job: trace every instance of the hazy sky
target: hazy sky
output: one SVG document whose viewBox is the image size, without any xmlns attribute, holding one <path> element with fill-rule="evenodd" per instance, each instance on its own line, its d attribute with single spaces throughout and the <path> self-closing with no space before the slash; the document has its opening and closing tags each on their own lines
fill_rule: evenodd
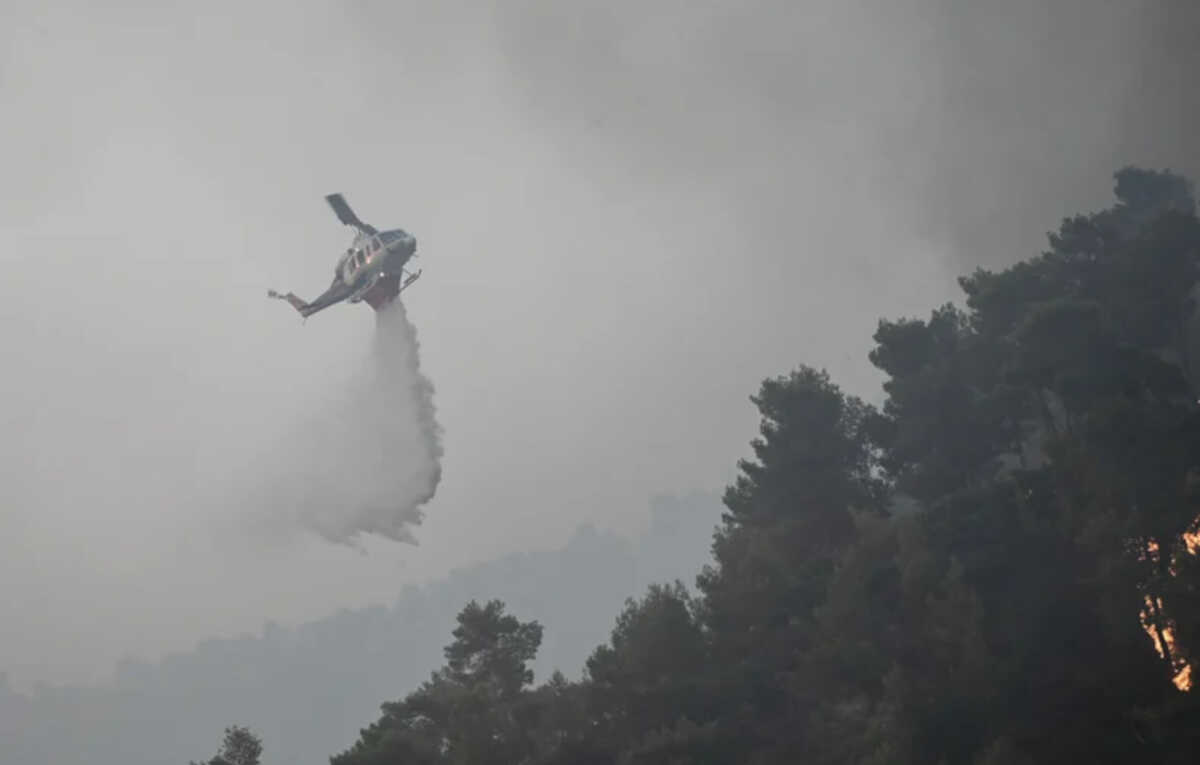
<svg viewBox="0 0 1200 765">
<path fill-rule="evenodd" d="M 920 314 L 955 295 L 953 277 L 976 264 L 998 265 L 1035 253 L 1061 216 L 1108 203 L 1111 172 L 1126 162 L 1196 172 L 1194 59 L 1198 12 L 1185 2 L 866 0 L 475 2 L 46 3 L 11 0 L 0 5 L 0 265 L 0 617 L 0 667 L 18 685 L 95 679 L 123 654 L 150 658 L 205 637 L 316 617 L 336 608 L 393 600 L 401 585 L 511 550 L 558 546 L 581 520 L 623 530 L 642 523 L 649 494 L 722 487 L 756 428 L 749 396 L 760 380 L 804 362 L 827 367 L 849 390 L 875 399 L 877 379 L 864 358 L 878 317 Z M 369 308 L 341 305 L 302 323 L 287 306 L 264 298 L 268 286 L 314 295 L 327 286 L 336 254 L 349 240 L 321 197 L 342 190 L 366 221 L 413 232 L 425 277 L 405 295 L 445 433 L 444 477 L 414 546 L 372 543 L 364 556 L 297 532 L 264 536 L 230 477 L 353 377 L 372 338 Z"/>
</svg>

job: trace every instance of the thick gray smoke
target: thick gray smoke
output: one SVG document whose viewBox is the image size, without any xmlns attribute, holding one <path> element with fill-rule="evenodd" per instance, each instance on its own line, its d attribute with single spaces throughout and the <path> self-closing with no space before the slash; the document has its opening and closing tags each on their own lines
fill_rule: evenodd
<svg viewBox="0 0 1200 765">
<path fill-rule="evenodd" d="M 276 521 L 281 518 L 310 530 L 332 542 L 356 545 L 360 535 L 374 534 L 397 541 L 417 543 L 410 528 L 422 523 L 422 506 L 434 496 L 441 478 L 442 445 L 433 402 L 433 385 L 420 369 L 418 335 L 399 299 L 377 313 L 375 336 L 363 370 L 349 385 L 311 413 L 304 428 L 291 436 L 295 440 L 277 451 L 282 457 L 259 475 L 269 477 L 269 486 L 263 486 L 262 501 Z"/>
<path fill-rule="evenodd" d="M 690 190 L 711 186 L 759 242 L 745 249 L 775 256 L 804 247 L 815 221 L 796 218 L 804 207 L 834 199 L 862 221 L 891 228 L 895 247 L 911 243 L 943 249 L 955 276 L 968 265 L 1000 266 L 1037 253 L 1062 216 L 1108 203 L 1112 173 L 1126 163 L 1200 173 L 1195 137 L 1200 95 L 1193 82 L 1200 58 L 1200 4 L 1194 0 L 1154 0 L 1142 3 L 1100 3 L 1093 0 L 1010 0 L 1001 4 L 953 0 L 758 0 L 694 3 L 623 1 L 574 4 L 524 0 L 497 16 L 501 47 L 539 122 L 570 136 L 562 145 L 574 164 L 598 155 L 600 169 L 625 159 L 660 186 L 682 177 Z M 866 245 L 849 239 L 856 220 L 830 232 L 818 249 L 833 241 L 841 258 Z"/>
</svg>

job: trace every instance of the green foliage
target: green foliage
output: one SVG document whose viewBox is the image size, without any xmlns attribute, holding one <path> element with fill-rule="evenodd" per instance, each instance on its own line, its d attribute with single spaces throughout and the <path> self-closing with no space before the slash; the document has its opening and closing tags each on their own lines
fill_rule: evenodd
<svg viewBox="0 0 1200 765">
<path fill-rule="evenodd" d="M 462 687 L 483 692 L 489 698 L 496 700 L 510 698 L 533 680 L 533 672 L 526 665 L 535 658 L 542 636 L 542 626 L 535 622 L 521 623 L 513 616 L 504 614 L 504 605 L 498 601 L 491 601 L 482 607 L 472 600 L 457 617 L 458 626 L 453 632 L 454 642 L 444 649 L 447 662 L 443 677 L 449 682 Z"/>
<path fill-rule="evenodd" d="M 702 698 L 697 692 L 697 678 L 707 669 L 704 639 L 694 615 L 692 600 L 680 582 L 672 586 L 653 586 L 641 601 L 628 601 L 625 609 L 618 617 L 609 644 L 597 648 L 587 663 L 589 709 L 597 712 L 603 735 L 612 743 L 637 741 L 652 732 L 673 727 L 678 721 L 705 717 Z"/>
<path fill-rule="evenodd" d="M 246 728 L 234 725 L 225 729 L 222 746 L 218 754 L 209 760 L 203 765 L 259 765 L 263 749 L 261 739 Z M 202 764 L 193 762 L 189 765 L 200 765 Z"/>
<path fill-rule="evenodd" d="M 754 401 L 762 416 L 761 437 L 751 443 L 758 461 L 741 460 L 741 474 L 724 495 L 728 511 L 712 545 L 715 562 L 698 580 L 705 597 L 704 619 L 715 634 L 733 638 L 732 651 L 744 651 L 745 640 L 760 641 L 763 631 L 788 629 L 811 620 L 812 611 L 822 598 L 838 554 L 855 538 L 854 510 L 882 510 L 883 484 L 873 475 L 874 458 L 867 432 L 874 411 L 856 398 L 846 396 L 829 381 L 828 374 L 804 367 L 785 377 L 765 381 Z"/>
<path fill-rule="evenodd" d="M 1184 608 L 1166 605 L 1168 591 L 1185 587 L 1186 574 L 1168 575 L 1166 558 L 1145 555 L 1149 542 L 1180 555 L 1181 535 L 1200 511 L 1183 490 L 1197 457 L 1195 392 L 1186 367 L 1186 337 L 1200 241 L 1190 189 L 1175 176 L 1126 169 L 1117 175 L 1118 205 L 1099 214 L 1066 220 L 1044 255 L 1000 273 L 979 272 L 962 281 L 970 313 L 941 309 L 927 322 L 882 323 L 872 358 L 890 377 L 879 439 L 885 453 L 882 463 L 898 486 L 924 502 L 919 543 L 902 550 L 897 563 L 913 573 L 907 584 L 929 594 L 925 607 L 910 599 L 903 620 L 916 629 L 903 639 L 938 659 L 930 664 L 896 651 L 895 679 L 885 695 L 889 724 L 905 726 L 910 756 L 921 761 L 1129 761 L 1143 753 L 1130 716 L 1142 703 L 1160 708 L 1171 700 L 1169 661 L 1159 660 L 1136 618 L 1146 596 L 1159 597 L 1173 614 Z M 961 620 L 953 630 L 937 627 L 951 617 Z M 956 647 L 946 636 L 970 642 Z"/>
<path fill-rule="evenodd" d="M 459 614 L 453 640 L 445 649 L 446 664 L 415 692 L 400 701 L 383 704 L 381 718 L 365 730 L 351 749 L 330 759 L 333 765 L 380 765 L 393 762 L 498 764 L 520 762 L 529 748 L 524 689 L 533 680 L 528 664 L 536 655 L 542 636 L 542 627 L 535 622 L 523 622 L 505 613 L 503 604 L 495 600 L 481 606 L 472 600 Z"/>
</svg>

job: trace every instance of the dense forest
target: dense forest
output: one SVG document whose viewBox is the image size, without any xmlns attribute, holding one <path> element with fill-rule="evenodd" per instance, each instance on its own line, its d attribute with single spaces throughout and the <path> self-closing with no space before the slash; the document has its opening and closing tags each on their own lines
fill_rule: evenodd
<svg viewBox="0 0 1200 765">
<path fill-rule="evenodd" d="M 1064 219 L 1045 253 L 999 272 L 979 270 L 960 280 L 966 306 L 940 306 L 925 319 L 881 320 L 869 359 L 885 376 L 883 405 L 875 407 L 842 391 L 824 372 L 806 366 L 764 383 L 751 399 L 761 414 L 761 433 L 724 498 L 725 511 L 711 544 L 711 560 L 690 589 L 679 582 L 653 585 L 617 615 L 610 639 L 593 651 L 578 682 L 557 673 L 535 686 L 531 667 L 544 636 L 541 622 L 524 620 L 499 600 L 471 601 L 459 612 L 442 667 L 405 698 L 383 704 L 382 713 L 332 764 L 773 763 L 1193 763 L 1200 748 L 1200 695 L 1189 693 L 1200 646 L 1200 411 L 1193 296 L 1200 258 L 1200 226 L 1190 183 L 1173 173 L 1127 168 L 1115 174 L 1115 205 L 1101 212 Z"/>
</svg>

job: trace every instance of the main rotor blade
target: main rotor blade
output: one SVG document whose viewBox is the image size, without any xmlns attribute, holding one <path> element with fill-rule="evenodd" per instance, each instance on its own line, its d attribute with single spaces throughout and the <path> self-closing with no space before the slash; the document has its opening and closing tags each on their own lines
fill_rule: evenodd
<svg viewBox="0 0 1200 765">
<path fill-rule="evenodd" d="M 341 223 L 353 226 L 369 234 L 373 234 L 377 231 L 373 227 L 363 222 L 359 219 L 341 193 L 334 193 L 325 197 Z"/>
</svg>

